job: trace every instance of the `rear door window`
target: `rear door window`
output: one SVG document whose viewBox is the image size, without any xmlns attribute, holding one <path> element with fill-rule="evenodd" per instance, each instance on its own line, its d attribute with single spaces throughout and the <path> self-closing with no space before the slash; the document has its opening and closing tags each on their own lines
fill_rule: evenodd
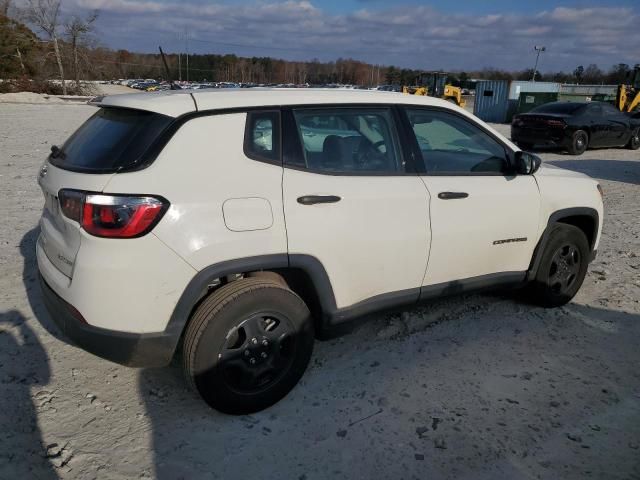
<svg viewBox="0 0 640 480">
<path fill-rule="evenodd" d="M 298 109 L 293 111 L 300 140 L 303 148 L 304 167 L 312 171 L 336 174 L 395 174 L 404 172 L 405 167 L 401 154 L 391 110 L 387 108 L 370 108 L 343 107 L 322 109 Z"/>
<path fill-rule="evenodd" d="M 588 112 L 590 115 L 597 116 L 601 116 L 603 112 L 602 111 L 602 106 L 598 104 L 590 104 L 588 108 Z"/>
<path fill-rule="evenodd" d="M 50 156 L 49 160 L 53 165 L 68 170 L 91 173 L 110 173 L 133 166 L 139 162 L 145 152 L 171 122 L 173 118 L 156 113 L 138 110 L 117 108 L 101 108 L 80 127 L 65 143 L 60 151 Z"/>
</svg>

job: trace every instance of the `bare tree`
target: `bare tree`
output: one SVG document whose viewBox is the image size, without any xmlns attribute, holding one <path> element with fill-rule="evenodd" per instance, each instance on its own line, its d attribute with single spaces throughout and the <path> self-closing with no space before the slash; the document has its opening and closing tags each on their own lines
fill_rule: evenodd
<svg viewBox="0 0 640 480">
<path fill-rule="evenodd" d="M 98 11 L 94 11 L 85 18 L 81 18 L 74 15 L 65 25 L 66 34 L 71 44 L 73 59 L 74 76 L 75 80 L 76 92 L 80 92 L 80 76 L 79 61 L 78 48 L 84 36 L 91 32 L 94 23 L 98 17 Z"/>
<path fill-rule="evenodd" d="M 0 14 L 5 15 L 3 16 L 8 16 L 10 5 L 11 7 L 12 0 L 0 0 Z"/>
<path fill-rule="evenodd" d="M 58 33 L 60 17 L 60 6 L 61 0 L 27 0 L 27 6 L 23 9 L 25 19 L 46 34 L 52 42 L 62 84 L 63 95 L 67 94 L 62 57 L 58 41 Z"/>
</svg>

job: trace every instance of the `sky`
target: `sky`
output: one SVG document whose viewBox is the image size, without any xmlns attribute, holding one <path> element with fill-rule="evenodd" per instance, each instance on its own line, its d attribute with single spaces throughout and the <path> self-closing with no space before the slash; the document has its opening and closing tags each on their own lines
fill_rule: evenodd
<svg viewBox="0 0 640 480">
<path fill-rule="evenodd" d="M 293 60 L 352 58 L 376 64 L 431 70 L 465 71 L 489 67 L 510 70 L 532 69 L 535 61 L 534 45 L 543 45 L 547 48 L 540 58 L 539 71 L 573 71 L 577 65 L 597 64 L 604 70 L 617 63 L 640 63 L 640 0 L 527 1 L 519 0 L 465 0 L 431 2 L 416 0 L 216 0 L 62 0 L 64 14 L 84 15 L 95 9 L 100 11 L 95 37 L 106 47 L 142 52 L 156 52 L 159 44 L 166 52 L 233 53 L 243 56 L 268 56 Z"/>
</svg>

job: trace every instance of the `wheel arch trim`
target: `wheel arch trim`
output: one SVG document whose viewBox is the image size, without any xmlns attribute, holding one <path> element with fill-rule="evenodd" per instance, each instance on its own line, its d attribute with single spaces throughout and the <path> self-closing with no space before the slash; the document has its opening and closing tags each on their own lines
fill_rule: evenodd
<svg viewBox="0 0 640 480">
<path fill-rule="evenodd" d="M 543 255 L 544 250 L 549 240 L 551 228 L 555 223 L 564 223 L 560 221 L 565 218 L 580 216 L 585 216 L 590 217 L 593 221 L 593 230 L 590 242 L 591 260 L 594 255 L 594 248 L 598 234 L 600 221 L 598 211 L 590 207 L 572 207 L 558 210 L 550 214 L 545 228 L 534 250 L 530 266 L 527 272 L 527 279 L 531 279 L 535 277 Z"/>
<path fill-rule="evenodd" d="M 194 309 L 207 294 L 212 281 L 228 275 L 265 270 L 296 269 L 304 271 L 309 277 L 319 300 L 323 316 L 336 310 L 336 304 L 333 290 L 327 273 L 321 262 L 315 257 L 308 255 L 279 253 L 275 254 L 254 256 L 225 261 L 205 267 L 196 274 L 187 285 L 175 306 L 164 332 L 172 338 L 174 345 L 174 351 Z"/>
</svg>

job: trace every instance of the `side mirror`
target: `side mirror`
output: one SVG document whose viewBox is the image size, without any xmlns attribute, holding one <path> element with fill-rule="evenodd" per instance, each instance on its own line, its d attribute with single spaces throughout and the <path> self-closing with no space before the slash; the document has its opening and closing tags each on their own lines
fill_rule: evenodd
<svg viewBox="0 0 640 480">
<path fill-rule="evenodd" d="M 515 168 L 518 174 L 531 175 L 535 173 L 539 168 L 541 164 L 541 158 L 536 155 L 527 152 L 521 151 L 515 152 Z"/>
</svg>

